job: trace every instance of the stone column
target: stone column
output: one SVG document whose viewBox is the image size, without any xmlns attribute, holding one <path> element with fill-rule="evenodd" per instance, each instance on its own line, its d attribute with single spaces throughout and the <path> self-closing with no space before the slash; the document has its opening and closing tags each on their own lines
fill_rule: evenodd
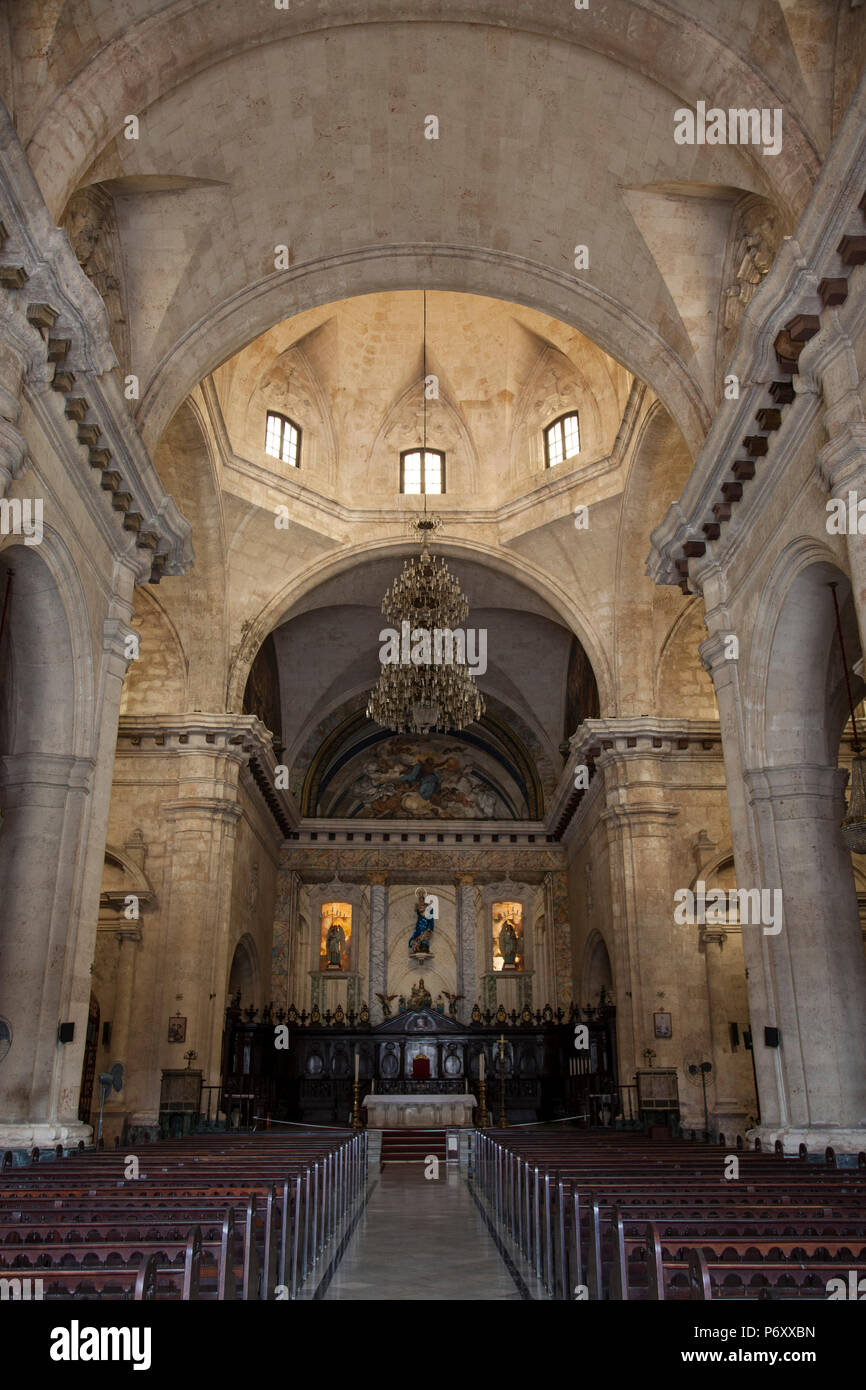
<svg viewBox="0 0 866 1390">
<path fill-rule="evenodd" d="M 559 1007 L 566 1009 L 572 1001 L 575 992 L 569 914 L 567 874 L 563 869 L 546 873 L 544 881 L 545 901 L 545 915 L 548 926 L 548 938 L 552 957 L 550 979 L 554 996 L 551 1001 L 554 1008 Z"/>
<path fill-rule="evenodd" d="M 120 705 L 124 680 L 129 664 L 128 639 L 135 635 L 129 624 L 135 580 L 144 578 L 140 559 L 137 573 L 128 565 L 117 566 L 118 590 L 113 596 L 108 616 L 103 623 L 103 644 L 98 682 L 94 767 L 85 819 L 86 840 L 81 853 L 81 872 L 77 899 L 70 914 L 61 1002 L 62 1015 L 76 1021 L 76 1046 L 63 1049 L 58 1078 L 57 1115 L 70 1123 L 77 1123 L 80 1083 L 91 988 L 91 969 L 95 954 L 100 894 L 103 876 Z"/>
<path fill-rule="evenodd" d="M 718 729 L 712 721 L 678 721 L 644 718 L 592 721 L 582 755 L 592 756 L 604 783 L 606 806 L 599 817 L 608 835 L 620 1081 L 632 1085 L 635 1071 L 648 1065 L 644 1053 L 651 1050 L 655 1067 L 677 1068 L 682 1123 L 703 1128 L 703 1100 L 685 1080 L 686 1068 L 708 1055 L 709 1035 L 705 971 L 695 947 L 696 928 L 675 922 L 675 892 L 690 886 L 693 870 L 687 839 L 681 827 L 684 785 L 693 791 L 703 759 L 703 791 L 711 797 L 719 784 Z M 672 1014 L 672 1037 L 655 1037 L 654 1014 L 660 1011 Z"/>
<path fill-rule="evenodd" d="M 132 1047 L 136 1054 L 130 1077 L 131 1122 L 138 1127 L 154 1126 L 158 1117 L 161 1069 L 183 1065 L 183 1052 L 196 1051 L 195 1067 L 203 1072 L 203 1084 L 219 1083 L 224 1013 L 230 964 L 229 949 L 237 823 L 240 817 L 239 776 L 254 747 L 268 748 L 268 733 L 254 716 L 193 714 L 164 720 L 142 716 L 125 716 L 120 723 L 118 758 L 125 765 L 127 781 L 161 782 L 170 796 L 161 802 L 151 794 L 156 823 L 166 838 L 159 854 L 162 870 L 158 915 L 146 928 L 148 997 L 135 999 Z M 168 1019 L 177 1012 L 188 1019 L 184 1046 L 167 1043 Z M 266 977 L 268 962 L 260 963 Z"/>
<path fill-rule="evenodd" d="M 759 884 L 752 838 L 752 813 L 747 796 L 743 755 L 743 718 L 738 662 L 726 656 L 726 636 L 731 629 L 719 629 L 699 647 L 702 663 L 713 680 L 719 712 L 726 787 L 737 883 L 746 887 Z M 759 932 L 748 930 L 742 936 L 754 1050 L 753 1056 L 762 1124 L 772 1129 L 781 1123 L 780 1097 L 775 1059 L 763 1045 L 763 1024 L 770 1021 L 772 986 L 769 976 L 767 939 Z"/>
<path fill-rule="evenodd" d="M 77 1122 L 78 1084 L 65 1096 L 60 1087 L 64 1048 L 76 1047 L 79 1083 L 83 1051 L 82 1024 L 64 1011 L 64 977 L 75 881 L 93 765 L 90 759 L 40 753 L 23 753 L 0 758 L 0 802 L 5 814 L 0 839 L 0 882 L 2 889 L 0 944 L 0 1014 L 12 1028 L 12 1045 L 2 1064 L 2 1118 L 0 1142 L 4 1147 L 48 1146 L 62 1140 L 71 1144 L 90 1137 L 90 1127 Z M 58 1043 L 57 1024 L 68 1021 L 76 1024 L 74 1043 Z"/>
<path fill-rule="evenodd" d="M 776 1080 L 778 1118 L 770 1121 L 764 1111 L 763 1090 L 761 1136 L 769 1141 L 781 1138 L 787 1151 L 795 1152 L 800 1141 L 816 1152 L 829 1144 L 855 1150 L 866 1148 L 866 1072 L 862 1063 L 866 1033 L 866 971 L 858 909 L 848 851 L 840 834 L 845 774 L 836 767 L 801 766 L 758 769 L 747 774 L 747 784 L 755 814 L 761 871 L 756 881 L 763 887 L 781 887 L 783 908 L 782 930 L 776 935 L 765 934 L 761 926 L 743 926 L 744 939 L 760 939 L 771 987 L 767 1013 L 751 1012 L 757 1055 L 769 1055 Z M 780 1029 L 780 1047 L 764 1046 L 764 1024 Z"/>
<path fill-rule="evenodd" d="M 179 1054 L 190 1048 L 198 1054 L 194 1065 L 202 1071 L 204 1084 L 219 1083 L 224 1012 L 229 966 L 228 951 L 232 881 L 237 823 L 242 808 L 227 795 L 229 787 L 223 786 L 221 796 L 184 797 L 163 804 L 162 810 L 169 827 L 167 851 L 171 862 L 171 875 L 166 896 L 168 931 L 171 951 L 165 962 L 160 1002 L 155 1025 L 160 1034 L 175 1011 L 187 1017 L 186 1045 L 171 1054 L 171 1065 L 182 1066 Z M 216 785 L 240 767 L 226 766 L 223 757 L 217 757 L 212 780 Z M 189 761 L 205 762 L 193 752 Z M 163 1065 L 169 1065 L 169 1057 L 164 1055 Z"/>
<path fill-rule="evenodd" d="M 694 1059 L 683 1055 L 683 1033 L 694 1013 L 694 999 L 689 998 L 688 973 L 684 968 L 685 930 L 673 925 L 674 891 L 678 886 L 671 855 L 671 835 L 677 809 L 659 801 L 637 807 L 610 803 L 600 817 L 608 833 L 612 880 L 612 912 L 617 985 L 617 1036 L 621 1083 L 633 1084 L 635 1071 L 648 1065 L 643 1052 L 652 1049 L 656 1066 L 680 1066 Z M 654 1038 L 653 1014 L 659 1007 L 673 1014 L 674 1037 L 670 1040 Z M 680 1103 L 687 1108 L 691 1098 L 680 1084 Z M 608 764 L 608 777 L 614 772 Z"/>
<path fill-rule="evenodd" d="M 299 948 L 299 904 L 301 884 L 301 877 L 298 871 L 280 868 L 278 872 L 277 899 L 274 924 L 272 981 L 271 996 L 277 1008 L 287 1008 L 297 1001 L 289 997 L 294 958 Z"/>
<path fill-rule="evenodd" d="M 387 993 L 387 952 L 388 898 L 387 877 L 383 874 L 370 874 L 370 911 L 368 989 L 368 1005 L 372 1017 L 378 1017 L 381 1007 L 377 997 L 378 993 Z"/>
<path fill-rule="evenodd" d="M 111 1063 L 119 1062 L 123 1065 L 125 1078 L 130 1068 L 129 1044 L 132 1003 L 134 992 L 136 955 L 143 934 L 137 923 L 131 922 L 117 932 L 117 951 L 110 1054 Z M 127 1114 L 126 1084 L 120 1094 L 112 1091 L 106 1099 L 104 1132 L 107 1140 L 113 1139 L 115 1133 L 121 1133 L 121 1118 Z M 114 1128 L 109 1123 L 113 1118 L 115 1122 Z"/>
<path fill-rule="evenodd" d="M 457 993 L 464 996 L 458 1007 L 458 1017 L 464 1022 L 468 1020 L 477 997 L 478 983 L 477 960 L 477 929 L 474 879 L 471 874 L 459 873 L 455 879 L 456 902 L 457 966 Z"/>
<path fill-rule="evenodd" d="M 743 1098 L 748 1092 L 752 1079 L 749 1055 L 743 1044 L 743 1053 L 738 1057 L 732 1052 L 729 1032 L 730 1012 L 730 998 L 723 959 L 726 947 L 729 953 L 736 949 L 736 927 L 703 926 L 700 931 L 699 945 L 705 959 L 710 1028 L 712 1072 L 708 1082 L 711 1127 L 725 1135 L 728 1142 L 737 1134 L 745 1131 L 751 1111 L 746 1108 Z"/>
</svg>

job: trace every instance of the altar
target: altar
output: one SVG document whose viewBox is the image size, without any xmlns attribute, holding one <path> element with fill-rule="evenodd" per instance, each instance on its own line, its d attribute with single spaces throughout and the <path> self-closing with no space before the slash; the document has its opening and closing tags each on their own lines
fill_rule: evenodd
<svg viewBox="0 0 866 1390">
<path fill-rule="evenodd" d="M 362 1107 L 366 1112 L 368 1128 L 379 1129 L 414 1128 L 471 1127 L 473 1123 L 473 1111 L 477 1105 L 477 1099 L 471 1094 L 373 1094 L 364 1097 Z"/>
</svg>

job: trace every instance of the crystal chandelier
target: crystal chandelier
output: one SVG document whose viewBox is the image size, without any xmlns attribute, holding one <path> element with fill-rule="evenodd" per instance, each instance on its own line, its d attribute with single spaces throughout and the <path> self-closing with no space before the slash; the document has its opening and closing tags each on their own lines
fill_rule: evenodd
<svg viewBox="0 0 866 1390">
<path fill-rule="evenodd" d="M 380 676 L 368 702 L 367 715 L 381 725 L 400 733 L 459 730 L 482 717 L 485 704 L 464 661 L 456 660 L 454 638 L 469 614 L 469 604 L 443 558 L 430 555 L 428 537 L 439 521 L 426 515 L 413 524 L 421 541 L 420 555 L 407 562 L 382 601 L 382 614 L 393 624 L 395 659 L 383 663 Z M 461 652 L 465 659 L 465 634 Z"/>
<path fill-rule="evenodd" d="M 380 676 L 367 705 L 367 717 L 398 733 L 459 730 L 482 717 L 485 704 L 466 665 L 466 633 L 460 630 L 469 615 L 469 603 L 443 558 L 430 555 L 429 539 L 441 525 L 440 517 L 428 514 L 425 491 L 423 515 L 412 521 L 410 528 L 421 543 L 420 555 L 406 562 L 382 601 L 381 612 L 391 622 L 394 635 L 392 658 L 382 662 Z M 426 392 L 426 292 L 424 297 L 423 450 L 427 445 Z"/>
<path fill-rule="evenodd" d="M 861 747 L 855 715 L 854 704 L 850 684 L 835 582 L 829 584 L 833 599 L 837 632 L 840 645 L 853 734 L 854 756 L 852 764 L 847 812 L 841 823 L 843 840 L 851 851 L 860 854 L 866 854 L 866 758 Z"/>
</svg>

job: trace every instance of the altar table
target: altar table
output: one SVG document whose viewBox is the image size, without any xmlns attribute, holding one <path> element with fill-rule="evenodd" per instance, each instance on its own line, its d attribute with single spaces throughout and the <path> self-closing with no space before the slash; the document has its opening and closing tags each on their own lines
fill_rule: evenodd
<svg viewBox="0 0 866 1390">
<path fill-rule="evenodd" d="M 473 1125 L 473 1110 L 477 1105 L 477 1100 L 470 1094 L 432 1094 L 392 1095 L 370 1094 L 364 1098 L 362 1104 L 367 1113 L 367 1128 L 383 1129 L 404 1128 L 469 1127 Z"/>
</svg>

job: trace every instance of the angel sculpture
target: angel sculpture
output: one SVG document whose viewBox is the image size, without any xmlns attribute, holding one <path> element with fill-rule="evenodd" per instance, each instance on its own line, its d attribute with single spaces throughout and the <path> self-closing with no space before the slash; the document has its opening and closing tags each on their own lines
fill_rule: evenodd
<svg viewBox="0 0 866 1390">
<path fill-rule="evenodd" d="M 381 1005 L 383 1013 L 383 1018 L 388 1018 L 392 1016 L 391 1013 L 390 1003 L 398 996 L 394 993 L 387 995 L 377 991 L 377 997 Z"/>
<path fill-rule="evenodd" d="M 443 991 L 445 997 L 448 1001 L 448 1013 L 451 1018 L 456 1019 L 457 1015 L 457 1003 L 465 997 L 463 994 L 456 994 Z"/>
</svg>

